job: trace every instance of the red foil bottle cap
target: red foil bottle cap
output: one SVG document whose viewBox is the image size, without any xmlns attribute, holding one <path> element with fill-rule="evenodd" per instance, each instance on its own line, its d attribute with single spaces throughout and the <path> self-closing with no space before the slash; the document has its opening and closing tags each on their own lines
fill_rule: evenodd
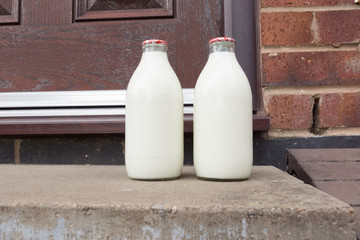
<svg viewBox="0 0 360 240">
<path fill-rule="evenodd" d="M 142 42 L 142 44 L 143 46 L 147 44 L 161 44 L 166 46 L 168 45 L 166 41 L 158 39 L 148 39 L 150 40 L 146 40 Z"/>
<path fill-rule="evenodd" d="M 209 45 L 210 44 L 217 42 L 222 42 L 224 41 L 231 42 L 235 43 L 235 39 L 234 38 L 226 37 L 216 37 L 218 38 L 214 38 L 209 41 Z"/>
</svg>

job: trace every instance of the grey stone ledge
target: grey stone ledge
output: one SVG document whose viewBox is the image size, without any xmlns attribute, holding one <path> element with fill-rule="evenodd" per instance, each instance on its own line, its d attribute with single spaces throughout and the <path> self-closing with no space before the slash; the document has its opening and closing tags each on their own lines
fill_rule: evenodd
<svg viewBox="0 0 360 240">
<path fill-rule="evenodd" d="M 197 180 L 193 167 L 184 167 L 182 176 L 179 180 L 156 182 L 143 182 L 128 179 L 124 166 L 55 165 L 0 165 L 0 239 L 344 239 L 355 239 L 353 211 L 349 205 L 296 179 L 284 172 L 273 167 L 265 166 L 255 166 L 250 180 L 239 182 L 214 182 Z"/>
</svg>

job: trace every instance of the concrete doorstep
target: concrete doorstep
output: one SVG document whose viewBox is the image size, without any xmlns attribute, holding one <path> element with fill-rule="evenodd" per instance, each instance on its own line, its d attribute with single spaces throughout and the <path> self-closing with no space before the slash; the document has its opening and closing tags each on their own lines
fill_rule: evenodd
<svg viewBox="0 0 360 240">
<path fill-rule="evenodd" d="M 127 178 L 124 166 L 48 165 L 0 165 L 0 239 L 57 239 L 230 239 L 355 239 L 354 227 L 355 223 L 353 211 L 349 205 L 296 179 L 284 172 L 273 167 L 263 166 L 254 167 L 251 180 L 240 182 L 210 182 L 196 179 L 193 167 L 184 167 L 182 178 L 178 180 L 158 182 L 144 182 L 131 180 Z"/>
</svg>

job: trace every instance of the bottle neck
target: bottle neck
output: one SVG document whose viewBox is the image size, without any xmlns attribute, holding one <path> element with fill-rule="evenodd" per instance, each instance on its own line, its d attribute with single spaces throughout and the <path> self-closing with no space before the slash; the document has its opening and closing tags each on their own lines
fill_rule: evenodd
<svg viewBox="0 0 360 240">
<path fill-rule="evenodd" d="M 163 52 L 167 53 L 167 46 L 166 46 L 162 44 L 146 44 L 145 46 L 144 44 L 142 48 L 143 52 L 143 53 L 148 52 Z"/>
<path fill-rule="evenodd" d="M 142 57 L 140 63 L 141 64 L 146 64 L 146 65 L 154 67 L 163 66 L 163 64 L 168 64 L 167 47 L 167 46 L 160 44 L 148 44 L 143 46 L 143 50 Z"/>
<path fill-rule="evenodd" d="M 230 52 L 235 53 L 235 44 L 232 42 L 225 41 L 221 42 L 215 42 L 210 44 L 209 47 L 209 51 L 211 55 L 211 53 L 222 52 Z"/>
<path fill-rule="evenodd" d="M 218 42 L 210 44 L 209 48 L 210 52 L 208 60 L 208 63 L 212 66 L 221 66 L 221 68 L 225 69 L 229 67 L 233 63 L 238 63 L 236 58 L 235 51 L 235 44 L 231 42 Z"/>
</svg>

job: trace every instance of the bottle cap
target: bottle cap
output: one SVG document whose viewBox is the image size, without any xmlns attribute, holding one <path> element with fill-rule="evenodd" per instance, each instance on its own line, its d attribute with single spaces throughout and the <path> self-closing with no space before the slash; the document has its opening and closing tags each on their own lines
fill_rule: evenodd
<svg viewBox="0 0 360 240">
<path fill-rule="evenodd" d="M 235 43 L 235 39 L 234 38 L 226 37 L 216 37 L 218 38 L 214 38 L 209 41 L 209 45 L 210 44 L 217 42 L 222 42 L 224 41 L 231 42 Z"/>
<path fill-rule="evenodd" d="M 150 40 L 146 40 L 142 42 L 142 44 L 143 46 L 149 44 L 161 44 L 166 46 L 167 48 L 167 42 L 163 40 L 157 39 L 148 39 Z"/>
</svg>

